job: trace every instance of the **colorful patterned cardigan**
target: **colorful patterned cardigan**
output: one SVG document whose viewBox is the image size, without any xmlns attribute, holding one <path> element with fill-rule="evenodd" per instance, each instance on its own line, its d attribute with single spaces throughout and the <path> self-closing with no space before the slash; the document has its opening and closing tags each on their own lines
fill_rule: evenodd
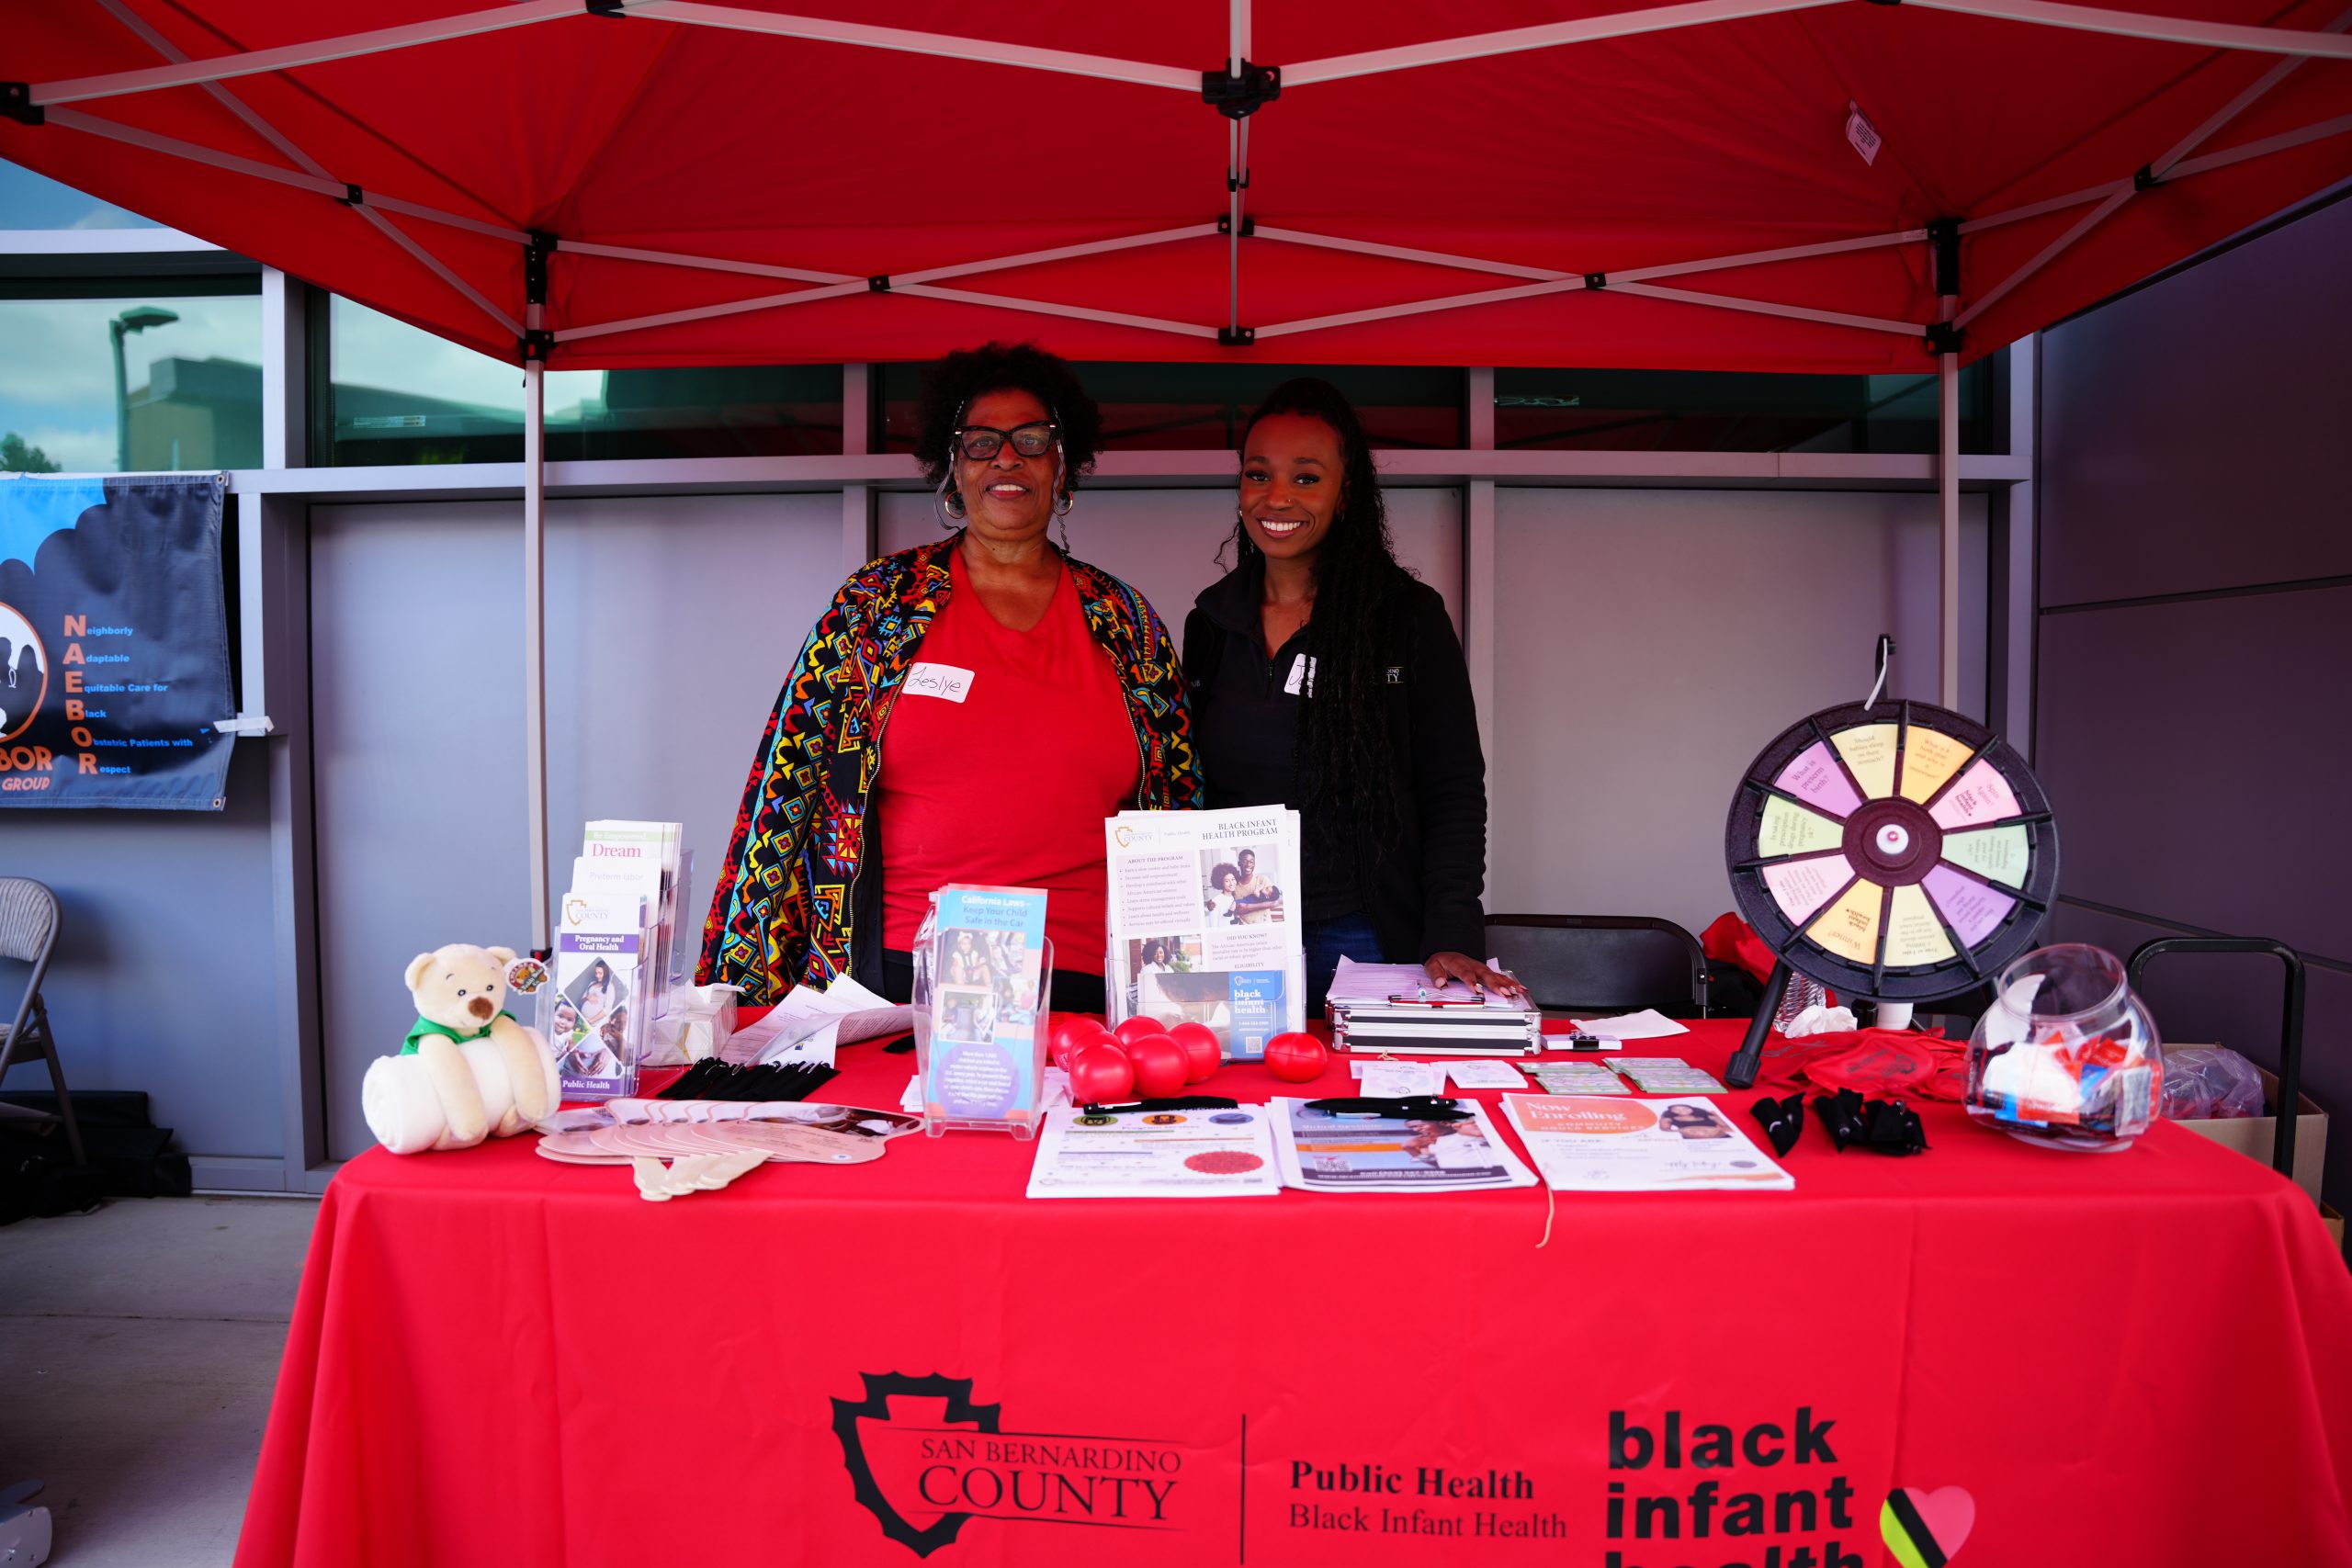
<svg viewBox="0 0 2352 1568">
<path fill-rule="evenodd" d="M 932 619 L 951 592 L 949 559 L 961 534 L 871 562 L 850 578 L 815 626 L 777 701 L 760 742 L 707 922 L 697 981 L 738 984 L 744 1004 L 772 1004 L 798 981 L 822 986 L 835 974 L 851 973 L 878 989 L 880 877 L 859 875 L 866 854 L 865 812 L 880 765 L 880 736 Z M 1149 809 L 1194 809 L 1204 796 L 1176 643 L 1137 592 L 1098 569 L 1066 558 L 1089 627 L 1118 674 L 1143 763 L 1137 807 Z"/>
</svg>

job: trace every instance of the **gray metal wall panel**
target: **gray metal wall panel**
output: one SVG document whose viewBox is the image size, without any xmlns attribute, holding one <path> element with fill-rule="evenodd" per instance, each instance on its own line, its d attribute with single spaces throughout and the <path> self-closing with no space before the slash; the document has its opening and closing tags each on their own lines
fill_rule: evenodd
<svg viewBox="0 0 2352 1568">
<path fill-rule="evenodd" d="M 2155 594 L 2190 597 L 2039 616 L 2037 760 L 2065 837 L 2061 894 L 2132 912 L 2128 919 L 2065 907 L 2052 931 L 2121 952 L 2178 926 L 2278 938 L 2339 967 L 2312 967 L 2306 1061 L 2312 1097 L 2340 1114 L 2352 1100 L 2352 919 L 2338 891 L 2352 876 L 2352 820 L 2342 808 L 2352 748 L 2343 730 L 2352 674 L 2352 587 L 2314 585 L 2244 594 L 2247 585 L 2300 582 L 2352 573 L 2352 518 L 2339 470 L 2352 394 L 2342 367 L 2352 354 L 2352 202 L 2342 202 L 2042 335 L 2039 602 L 2044 607 Z M 2277 976 L 2256 961 L 2180 960 L 2151 987 L 2160 1026 L 2174 1038 L 2218 1039 L 2268 1062 L 2278 1032 Z M 2337 1138 L 2327 1178 L 2332 1201 L 2352 1202 L 2351 1140 Z"/>
<path fill-rule="evenodd" d="M 2038 766 L 2064 832 L 2063 893 L 2196 927 L 2280 939 L 2305 952 L 2352 962 L 2352 910 L 2341 891 L 2352 876 L 2352 819 L 2345 812 L 2345 779 L 2352 771 L 2352 738 L 2343 724 L 2352 676 L 2352 587 L 2083 611 L 2042 616 Z"/>
<path fill-rule="evenodd" d="M 2043 335 L 2040 497 L 2047 539 L 2041 558 L 2043 604 L 2069 604 L 2352 573 L 2352 513 L 2343 469 L 2352 403 L 2346 390 L 2352 340 L 2352 203 L 2348 199 Z"/>
<path fill-rule="evenodd" d="M 32 877 L 50 886 L 62 901 L 61 943 L 43 987 L 69 1089 L 146 1090 L 158 1122 L 177 1130 L 176 1146 L 193 1155 L 275 1159 L 282 1154 L 276 995 L 265 968 L 271 947 L 272 888 L 269 852 L 269 779 L 264 748 L 284 742 L 241 739 L 232 752 L 222 813 L 49 809 L 0 814 L 0 874 Z M 27 966 L 0 960 L 1 1027 L 15 1010 Z M 5 1087 L 30 1090 L 47 1087 L 44 1068 L 12 1068 Z"/>
<path fill-rule="evenodd" d="M 413 1018 L 400 974 L 412 954 L 456 940 L 528 946 L 522 725 L 520 507 L 491 502 L 319 508 L 313 513 L 312 584 L 322 983 L 331 1153 L 346 1158 L 370 1143 L 357 1112 L 358 1082 L 371 1058 L 395 1048 Z M 591 500 L 550 503 L 548 556 L 550 874 L 560 894 L 589 816 L 680 819 L 698 861 L 695 898 L 706 900 L 762 728 L 795 653 L 840 581 L 839 499 L 817 495 Z"/>
<path fill-rule="evenodd" d="M 1665 916 L 1696 931 L 1732 906 L 1722 849 L 1724 818 L 1743 772 L 1763 744 L 1810 712 L 1867 695 L 1874 636 L 1888 630 L 1899 643 L 1894 696 L 1936 698 L 1938 521 L 1934 495 L 1508 489 L 1497 492 L 1496 755 L 1490 759 L 1490 910 Z M 1984 686 L 1985 498 L 1963 495 L 1962 708 L 1982 716 Z"/>
<path fill-rule="evenodd" d="M 1071 548 L 1079 558 L 1111 572 L 1141 592 L 1178 637 L 1197 593 L 1223 573 L 1216 558 L 1235 524 L 1234 496 L 1227 490 L 1083 491 L 1068 522 Z M 1389 487 L 1384 493 L 1398 558 L 1441 592 L 1461 627 L 1461 499 L 1455 488 Z M 877 547 L 886 554 L 942 536 L 932 496 L 899 491 L 879 497 Z"/>
</svg>

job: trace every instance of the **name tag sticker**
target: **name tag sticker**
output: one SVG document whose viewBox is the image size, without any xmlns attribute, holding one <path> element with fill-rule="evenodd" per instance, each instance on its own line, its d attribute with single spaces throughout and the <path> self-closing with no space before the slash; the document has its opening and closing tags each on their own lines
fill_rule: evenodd
<svg viewBox="0 0 2352 1568">
<path fill-rule="evenodd" d="M 944 663 L 918 662 L 910 670 L 905 679 L 903 690 L 907 694 L 934 697 L 962 704 L 971 690 L 975 671 Z"/>
<path fill-rule="evenodd" d="M 1284 683 L 1283 691 L 1290 694 L 1299 694 L 1303 692 L 1311 697 L 1315 661 L 1311 657 L 1302 654 L 1295 657 L 1294 663 Z"/>
</svg>

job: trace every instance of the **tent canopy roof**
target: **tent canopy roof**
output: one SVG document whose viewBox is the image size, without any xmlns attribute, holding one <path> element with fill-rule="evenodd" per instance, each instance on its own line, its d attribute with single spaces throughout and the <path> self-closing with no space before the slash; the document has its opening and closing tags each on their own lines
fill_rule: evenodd
<svg viewBox="0 0 2352 1568">
<path fill-rule="evenodd" d="M 927 0 L 530 0 L 466 12 L 458 0 L 0 0 L 24 94 L 0 129 L 0 155 L 503 359 L 536 324 L 557 368 L 919 358 L 986 336 L 1034 336 L 1072 357 L 1901 372 L 1933 366 L 1928 324 L 1954 314 L 1962 355 L 1977 356 L 2352 175 L 2352 46 L 2342 0 L 2166 0 L 2180 15 L 2155 18 L 2032 0 L 1709 0 L 1629 8 L 1617 0 L 1480 0 L 1440 15 L 1406 0 L 1134 6 L 1045 0 L 1013 12 Z M 1203 100 L 1236 57 L 1281 68 L 1280 95 L 1239 119 Z M 1936 254 L 1951 222 L 1957 299 L 1939 298 Z M 536 322 L 531 235 L 552 236 Z"/>
</svg>

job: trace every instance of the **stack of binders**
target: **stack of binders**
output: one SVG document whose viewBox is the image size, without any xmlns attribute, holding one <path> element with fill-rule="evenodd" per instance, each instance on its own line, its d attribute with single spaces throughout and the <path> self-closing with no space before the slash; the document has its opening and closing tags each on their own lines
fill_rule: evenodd
<svg viewBox="0 0 2352 1568">
<path fill-rule="evenodd" d="M 1542 1049 L 1542 1016 L 1527 999 L 1476 992 L 1455 981 L 1433 986 L 1419 966 L 1363 964 L 1341 958 L 1328 995 L 1327 1010 L 1337 1048 L 1349 1051 L 1475 1055 L 1538 1055 Z"/>
</svg>

